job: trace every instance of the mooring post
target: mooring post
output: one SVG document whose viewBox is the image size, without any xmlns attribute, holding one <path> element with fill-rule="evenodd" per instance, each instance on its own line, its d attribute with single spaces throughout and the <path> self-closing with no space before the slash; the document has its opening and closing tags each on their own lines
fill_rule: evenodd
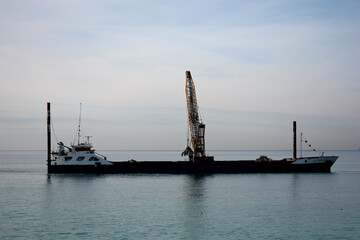
<svg viewBox="0 0 360 240">
<path fill-rule="evenodd" d="M 47 169 L 49 174 L 49 170 L 51 163 L 51 127 L 50 110 L 50 102 L 47 102 Z"/>
<path fill-rule="evenodd" d="M 297 137 L 296 134 L 297 136 L 296 130 L 297 132 L 296 127 L 296 121 L 293 121 L 293 159 L 296 159 L 297 157 L 297 148 L 296 141 Z"/>
</svg>

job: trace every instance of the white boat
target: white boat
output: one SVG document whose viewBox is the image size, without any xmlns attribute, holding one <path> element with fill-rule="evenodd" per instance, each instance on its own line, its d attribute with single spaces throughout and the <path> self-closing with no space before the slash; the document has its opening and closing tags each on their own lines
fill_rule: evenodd
<svg viewBox="0 0 360 240">
<path fill-rule="evenodd" d="M 95 152 L 95 150 L 90 142 L 90 136 L 86 136 L 87 139 L 84 143 L 80 143 L 81 135 L 81 108 L 82 104 L 80 102 L 80 110 L 78 130 L 78 141 L 77 145 L 73 144 L 69 147 L 65 145 L 61 142 L 58 143 L 58 152 L 52 152 L 53 157 L 51 165 L 74 165 L 83 166 L 85 165 L 90 166 L 113 165 L 110 161 L 107 161 L 105 156 Z"/>
<path fill-rule="evenodd" d="M 88 138 L 87 142 L 81 143 L 76 144 L 78 145 L 73 145 L 70 147 L 65 146 L 62 142 L 58 142 L 58 151 L 52 153 L 54 157 L 52 161 L 52 165 L 96 165 L 94 166 L 101 165 L 112 165 L 111 161 L 106 160 L 106 157 L 100 154 L 95 152 L 95 149 L 92 149 L 93 147 Z"/>
</svg>

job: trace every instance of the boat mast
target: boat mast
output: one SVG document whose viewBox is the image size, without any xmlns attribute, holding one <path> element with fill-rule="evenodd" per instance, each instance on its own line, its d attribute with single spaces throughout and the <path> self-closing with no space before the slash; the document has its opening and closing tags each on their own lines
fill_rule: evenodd
<svg viewBox="0 0 360 240">
<path fill-rule="evenodd" d="M 51 163 L 51 125 L 50 108 L 50 102 L 47 102 L 47 169 L 49 174 L 49 170 Z"/>
<path fill-rule="evenodd" d="M 81 115 L 82 103 L 80 103 L 80 113 L 79 117 L 78 132 L 78 146 L 80 144 L 81 132 Z"/>
</svg>

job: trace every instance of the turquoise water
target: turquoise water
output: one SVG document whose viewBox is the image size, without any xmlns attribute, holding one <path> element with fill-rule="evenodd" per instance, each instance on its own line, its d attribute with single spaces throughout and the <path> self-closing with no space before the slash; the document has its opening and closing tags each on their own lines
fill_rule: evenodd
<svg viewBox="0 0 360 240">
<path fill-rule="evenodd" d="M 45 163 L 46 151 L 0 151 L 0 239 L 357 239 L 360 235 L 360 151 L 328 151 L 327 155 L 341 155 L 329 174 L 243 174 L 194 176 L 190 175 L 160 175 L 132 174 L 124 175 L 47 175 Z M 179 151 L 99 151 L 112 160 L 185 160 L 179 156 Z M 275 160 L 292 155 L 290 151 L 209 151 L 219 159 L 254 159 L 261 155 L 267 155 Z"/>
</svg>

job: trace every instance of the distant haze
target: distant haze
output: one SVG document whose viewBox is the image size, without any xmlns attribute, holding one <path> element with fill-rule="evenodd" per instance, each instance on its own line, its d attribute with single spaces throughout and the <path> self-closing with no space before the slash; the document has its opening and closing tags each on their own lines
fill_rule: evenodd
<svg viewBox="0 0 360 240">
<path fill-rule="evenodd" d="M 52 102 L 52 116 L 56 139 L 68 144 L 75 139 L 79 114 L 79 102 L 83 103 L 82 117 L 83 135 L 90 135 L 96 149 L 152 149 L 161 150 L 185 148 L 187 135 L 187 115 L 185 95 L 185 71 L 190 70 L 194 79 L 201 116 L 206 126 L 206 148 L 219 150 L 292 149 L 292 120 L 298 120 L 298 131 L 318 149 L 360 149 L 360 1 L 313 1 L 129 1 L 107 0 L 75 1 L 15 0 L 0 2 L 0 150 L 23 149 L 46 149 L 46 102 Z M 53 146 L 57 143 L 53 134 Z"/>
</svg>

